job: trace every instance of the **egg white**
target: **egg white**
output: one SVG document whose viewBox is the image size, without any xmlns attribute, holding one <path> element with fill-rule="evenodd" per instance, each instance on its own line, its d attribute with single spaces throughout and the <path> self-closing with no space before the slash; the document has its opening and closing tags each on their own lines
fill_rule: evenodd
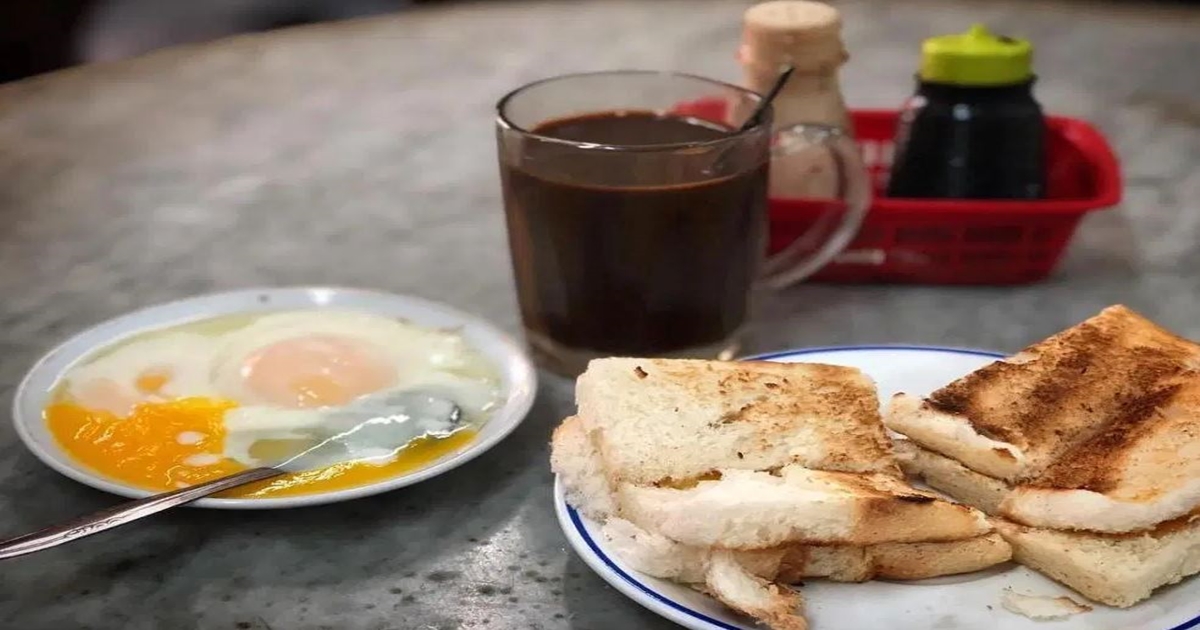
<svg viewBox="0 0 1200 630">
<path fill-rule="evenodd" d="M 72 400 L 85 407 L 103 409 L 123 417 L 130 412 L 133 404 L 144 402 L 157 402 L 192 396 L 212 396 L 216 391 L 209 377 L 210 367 L 214 352 L 213 340 L 207 336 L 185 332 L 165 332 L 151 334 L 122 344 L 70 370 L 64 379 L 67 394 Z M 92 404 L 88 397 L 88 385 L 100 380 L 111 381 L 130 404 L 121 408 L 106 408 L 102 405 Z M 139 376 L 150 370 L 165 370 L 171 376 L 156 393 L 150 394 L 140 391 L 136 384 Z"/>
<path fill-rule="evenodd" d="M 265 403 L 244 384 L 242 371 L 245 359 L 262 348 L 291 339 L 331 334 L 367 343 L 396 368 L 397 378 L 391 387 L 400 386 L 429 372 L 486 372 L 486 365 L 480 370 L 480 359 L 474 356 L 460 336 L 450 332 L 430 330 L 405 322 L 370 313 L 320 310 L 273 313 L 261 317 L 244 327 L 223 335 L 213 363 L 213 382 L 222 395 L 243 404 Z"/>
</svg>

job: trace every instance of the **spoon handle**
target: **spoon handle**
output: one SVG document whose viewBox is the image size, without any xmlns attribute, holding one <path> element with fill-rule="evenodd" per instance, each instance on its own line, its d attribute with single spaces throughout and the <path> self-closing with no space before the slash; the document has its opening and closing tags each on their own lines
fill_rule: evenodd
<svg viewBox="0 0 1200 630">
<path fill-rule="evenodd" d="M 276 468 L 261 467 L 251 469 L 185 488 L 123 503 L 62 524 L 0 542 L 0 559 L 10 558 L 42 550 L 125 524 L 224 490 L 285 474 L 285 472 Z"/>
</svg>

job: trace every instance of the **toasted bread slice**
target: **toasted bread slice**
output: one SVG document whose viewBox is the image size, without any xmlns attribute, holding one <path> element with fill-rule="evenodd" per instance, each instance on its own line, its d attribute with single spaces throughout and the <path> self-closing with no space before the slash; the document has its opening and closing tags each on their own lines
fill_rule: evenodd
<svg viewBox="0 0 1200 630">
<path fill-rule="evenodd" d="M 930 401 L 899 393 L 892 398 L 884 415 L 884 422 L 886 427 L 929 449 L 967 462 L 972 470 L 1003 479 L 1016 478 L 1024 468 L 1026 456 L 1021 448 L 1011 443 L 995 438 L 976 428 L 963 416 L 947 413 L 937 408 Z"/>
<path fill-rule="evenodd" d="M 906 474 L 921 479 L 929 486 L 956 500 L 995 516 L 1000 514 L 1000 505 L 1011 489 L 1005 482 L 987 476 L 970 469 L 957 461 L 917 446 L 908 440 L 896 440 L 897 458 Z"/>
<path fill-rule="evenodd" d="M 808 578 L 823 578 L 844 582 L 859 582 L 874 579 L 912 580 L 977 571 L 1008 561 L 1011 557 L 1011 548 L 998 533 L 992 533 L 970 539 L 936 543 L 888 543 L 866 546 L 836 545 L 827 546 L 793 545 L 761 550 L 732 552 L 736 560 L 749 572 L 758 577 L 786 584 L 796 584 Z M 610 550 L 636 570 L 651 576 L 687 583 L 703 583 L 712 549 L 682 545 L 659 534 L 647 531 L 623 519 L 612 518 L 602 527 L 601 534 Z"/>
<path fill-rule="evenodd" d="M 891 476 L 814 471 L 798 466 L 788 466 L 775 473 L 736 470 L 720 471 L 721 479 L 701 481 L 689 488 L 651 487 L 620 483 L 616 493 L 621 515 L 645 529 L 659 532 L 669 538 L 693 546 L 718 546 L 730 549 L 761 549 L 792 543 L 868 545 L 886 542 L 914 542 L 959 540 L 986 534 L 992 529 L 985 516 L 973 508 L 947 502 L 930 493 L 922 492 Z"/>
<path fill-rule="evenodd" d="M 1168 389 L 1152 420 L 1135 427 L 1117 424 L 1087 440 L 1034 478 L 1014 485 L 976 472 L 959 462 L 907 444 L 905 439 L 895 443 L 899 459 L 908 472 L 919 474 L 930 480 L 931 486 L 980 509 L 1029 526 L 1106 533 L 1123 533 L 1152 528 L 1200 508 L 1200 439 L 1200 389 L 1200 377 Z M 1120 451 L 1110 446 L 1122 442 Z"/>
<path fill-rule="evenodd" d="M 705 590 L 730 607 L 754 618 L 772 630 L 805 630 L 809 627 L 802 615 L 803 602 L 799 593 L 753 574 L 742 562 L 743 554 L 725 550 L 714 550 L 709 560 L 705 577 Z M 954 543 L 923 543 L 916 545 L 885 545 L 875 562 L 885 570 L 889 570 L 889 563 L 897 561 L 905 568 L 891 567 L 894 571 L 916 570 L 922 574 L 900 579 L 915 579 L 951 573 L 968 566 L 963 560 L 963 554 L 970 546 L 971 552 L 985 557 L 984 563 L 999 557 L 1008 558 L 1009 546 L 997 535 L 989 535 L 973 541 Z M 788 579 L 794 582 L 798 578 L 830 570 L 816 568 L 835 566 L 848 555 L 844 549 L 827 549 L 823 562 L 814 560 L 812 554 L 806 554 L 791 575 L 775 580 Z M 918 563 L 949 559 L 951 563 L 940 565 L 944 572 L 926 575 Z M 937 547 L 929 545 L 956 545 L 960 548 L 951 554 L 945 554 Z"/>
<path fill-rule="evenodd" d="M 1117 607 L 1129 607 L 1147 598 L 1159 587 L 1175 583 L 1200 571 L 1200 522 L 1186 518 L 1143 535 L 1105 535 L 1027 527 L 1002 521 L 997 523 L 998 530 L 1012 546 L 1014 559 L 1058 581 L 1094 601 Z"/>
<path fill-rule="evenodd" d="M 999 511 L 1009 518 L 1033 526 L 1118 533 L 1147 529 L 1190 513 L 1200 507 L 1200 375 L 1190 375 L 1180 383 L 1164 387 L 1155 397 L 1143 399 L 1151 409 L 1142 416 L 1123 418 L 1079 445 L 1076 450 L 1063 456 L 1034 478 L 1016 485 L 1004 500 Z"/>
<path fill-rule="evenodd" d="M 724 550 L 718 550 L 713 553 L 706 573 L 705 590 L 729 607 L 752 617 L 772 630 L 808 630 L 808 625 L 802 613 L 803 601 L 799 593 L 754 575 L 741 565 L 734 553 Z"/>
<path fill-rule="evenodd" d="M 613 481 L 645 485 L 693 480 L 719 469 L 764 470 L 795 463 L 821 470 L 880 473 L 901 476 L 879 416 L 877 397 L 873 382 L 856 369 L 828 365 L 650 359 L 612 358 L 594 360 L 577 382 L 578 415 L 593 433 Z"/>
<path fill-rule="evenodd" d="M 783 478 L 764 473 L 731 472 L 730 481 L 736 483 L 739 475 L 750 480 L 729 488 L 721 483 L 705 482 L 704 487 L 723 493 L 752 492 L 748 484 L 763 483 L 775 492 L 776 509 L 803 510 L 792 518 L 798 541 L 844 544 L 869 544 L 892 541 L 887 536 L 897 535 L 906 540 L 967 539 L 982 532 L 975 528 L 981 517 L 961 508 L 932 498 L 886 475 L 867 476 L 811 471 L 796 467 L 787 473 L 789 481 L 781 494 L 778 489 Z M 551 466 L 559 476 L 569 503 L 591 518 L 602 521 L 621 513 L 649 526 L 644 529 L 666 533 L 651 524 L 664 513 L 656 509 L 654 495 L 667 494 L 677 499 L 660 507 L 673 513 L 683 505 L 678 502 L 680 489 L 626 486 L 622 497 L 638 497 L 626 506 L 618 506 L 594 443 L 578 418 L 567 418 L 555 431 L 552 440 Z M 742 549 L 762 549 L 778 546 L 773 542 L 748 538 Z M 759 529 L 753 514 L 745 513 L 743 522 L 730 525 L 736 528 L 752 524 L 744 533 Z M 645 570 L 656 577 L 667 577 L 652 570 Z M 724 541 L 720 545 L 735 548 L 731 543 Z M 680 559 L 679 564 L 688 565 L 688 559 Z M 945 520 L 947 511 L 955 518 Z M 923 518 L 937 522 L 922 523 Z M 691 575 L 699 581 L 699 572 Z M 736 502 L 730 509 L 739 510 Z M 773 497 L 760 497 L 769 502 Z"/>
<path fill-rule="evenodd" d="M 1159 419 L 1158 412 L 1169 402 L 1181 378 L 1195 378 L 1200 361 L 1200 346 L 1172 334 L 1123 306 L 1113 306 L 1080 324 L 1029 347 L 1013 357 L 994 362 L 938 390 L 922 402 L 902 395 L 894 401 L 885 423 L 925 447 L 957 459 L 974 470 L 1012 483 L 1036 478 L 1069 452 L 1077 452 L 1095 437 L 1107 433 L 1111 439 L 1091 443 L 1087 448 L 1100 450 L 1094 459 L 1115 461 Z"/>
<path fill-rule="evenodd" d="M 551 467 L 562 485 L 568 503 L 590 518 L 602 521 L 616 512 L 614 492 L 592 437 L 577 417 L 568 417 L 553 431 L 551 442 Z"/>
<path fill-rule="evenodd" d="M 608 548 L 637 571 L 655 577 L 691 584 L 699 584 L 704 582 L 713 549 L 684 545 L 655 532 L 647 531 L 628 521 L 618 518 L 611 518 L 602 527 L 600 533 Z M 781 561 L 789 549 L 782 547 L 769 549 L 731 552 L 736 561 L 754 576 L 773 581 L 779 573 Z"/>
<path fill-rule="evenodd" d="M 1200 379 L 1173 390 L 1172 401 L 1157 411 L 1158 422 L 1144 423 L 1136 437 L 1123 434 L 1127 429 L 1117 425 L 1087 441 L 1074 453 L 1068 454 L 1032 480 L 1012 485 L 974 471 L 960 462 L 912 445 L 907 439 L 895 442 L 898 459 L 907 473 L 924 476 L 933 487 L 982 510 L 1031 526 L 1113 533 L 1147 530 L 1200 508 L 1200 443 L 1195 438 L 1200 432 Z M 1105 445 L 1124 440 L 1125 447 L 1117 452 Z"/>
<path fill-rule="evenodd" d="M 957 459 L 971 469 L 1010 484 L 998 512 L 1027 525 L 1117 533 L 1147 529 L 1200 508 L 1200 400 L 1200 347 L 1165 331 L 1123 307 L 1112 307 L 1082 324 L 1023 351 L 1016 362 L 996 362 L 934 393 L 925 402 L 901 395 L 893 401 L 886 423 L 925 447 Z"/>
<path fill-rule="evenodd" d="M 758 550 L 791 542 L 868 545 L 880 542 L 969 539 L 991 529 L 980 514 L 939 500 L 887 475 L 863 475 L 821 472 L 790 466 L 778 475 L 732 470 L 719 481 L 702 481 L 689 488 L 622 485 L 615 496 L 592 438 L 578 418 L 568 418 L 553 432 L 551 464 L 563 485 L 569 503 L 588 516 L 602 521 L 619 513 L 647 529 L 693 545 L 711 545 Z M 709 504 L 726 516 L 721 522 L 710 519 Z M 733 539 L 721 538 L 721 526 L 735 530 Z M 761 539 L 755 536 L 765 527 L 769 533 Z M 693 504 L 699 512 L 689 512 Z"/>
<path fill-rule="evenodd" d="M 978 571 L 1011 560 L 1012 549 L 1000 534 L 993 533 L 973 538 L 944 542 L 900 543 L 887 543 L 865 546 L 835 546 L 792 545 L 780 561 L 776 581 L 793 584 L 809 578 L 826 578 L 834 581 L 859 582 L 875 579 L 914 580 Z"/>
<path fill-rule="evenodd" d="M 1148 597 L 1158 587 L 1176 582 L 1200 571 L 1200 520 L 1193 514 L 1164 523 L 1151 530 L 1130 534 L 1110 534 L 1031 527 L 998 519 L 994 520 L 998 531 L 1012 546 L 1014 559 L 1072 588 L 1092 600 L 1117 607 L 1130 606 Z M 971 470 L 953 460 L 929 451 L 904 449 L 912 456 L 901 458 L 906 470 L 921 477 L 931 486 L 959 500 L 991 513 L 998 513 L 1000 502 L 996 496 L 1005 489 L 1001 482 Z"/>
<path fill-rule="evenodd" d="M 881 578 L 899 580 L 916 580 L 978 571 L 1010 560 L 1012 556 L 1011 546 L 999 535 L 993 533 L 969 539 L 945 542 L 887 543 L 866 547 L 866 556 L 871 561 L 872 573 L 871 578 Z"/>
</svg>

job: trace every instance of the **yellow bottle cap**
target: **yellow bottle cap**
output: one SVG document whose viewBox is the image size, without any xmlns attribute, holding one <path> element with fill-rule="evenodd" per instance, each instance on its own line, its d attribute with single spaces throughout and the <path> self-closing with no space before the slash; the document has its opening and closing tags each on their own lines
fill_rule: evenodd
<svg viewBox="0 0 1200 630">
<path fill-rule="evenodd" d="M 966 86 L 1002 86 L 1024 83 L 1033 77 L 1032 66 L 1033 47 L 1029 41 L 994 35 L 983 24 L 975 24 L 966 33 L 946 35 L 929 38 L 923 42 L 920 78 L 927 82 Z"/>
</svg>

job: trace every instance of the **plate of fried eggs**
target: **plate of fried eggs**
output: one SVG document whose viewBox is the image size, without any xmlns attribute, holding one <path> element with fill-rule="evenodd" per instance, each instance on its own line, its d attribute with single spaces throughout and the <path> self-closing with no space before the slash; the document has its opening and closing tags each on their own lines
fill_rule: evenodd
<svg viewBox="0 0 1200 630">
<path fill-rule="evenodd" d="M 200 507 L 242 509 L 298 507 L 354 499 L 410 485 L 455 468 L 494 446 L 520 424 L 533 404 L 537 373 L 520 344 L 488 322 L 450 307 L 419 298 L 358 289 L 307 287 L 245 290 L 196 297 L 158 305 L 117 317 L 76 335 L 47 354 L 27 374 L 14 397 L 13 416 L 19 437 L 40 460 L 64 475 L 96 488 L 134 499 L 181 488 L 246 469 L 276 463 L 319 443 L 324 422 L 366 409 L 386 414 L 389 395 L 418 389 L 451 400 L 461 409 L 462 421 L 454 432 L 419 438 L 396 450 L 366 449 L 333 466 L 283 476 L 233 489 L 191 504 Z"/>
</svg>

